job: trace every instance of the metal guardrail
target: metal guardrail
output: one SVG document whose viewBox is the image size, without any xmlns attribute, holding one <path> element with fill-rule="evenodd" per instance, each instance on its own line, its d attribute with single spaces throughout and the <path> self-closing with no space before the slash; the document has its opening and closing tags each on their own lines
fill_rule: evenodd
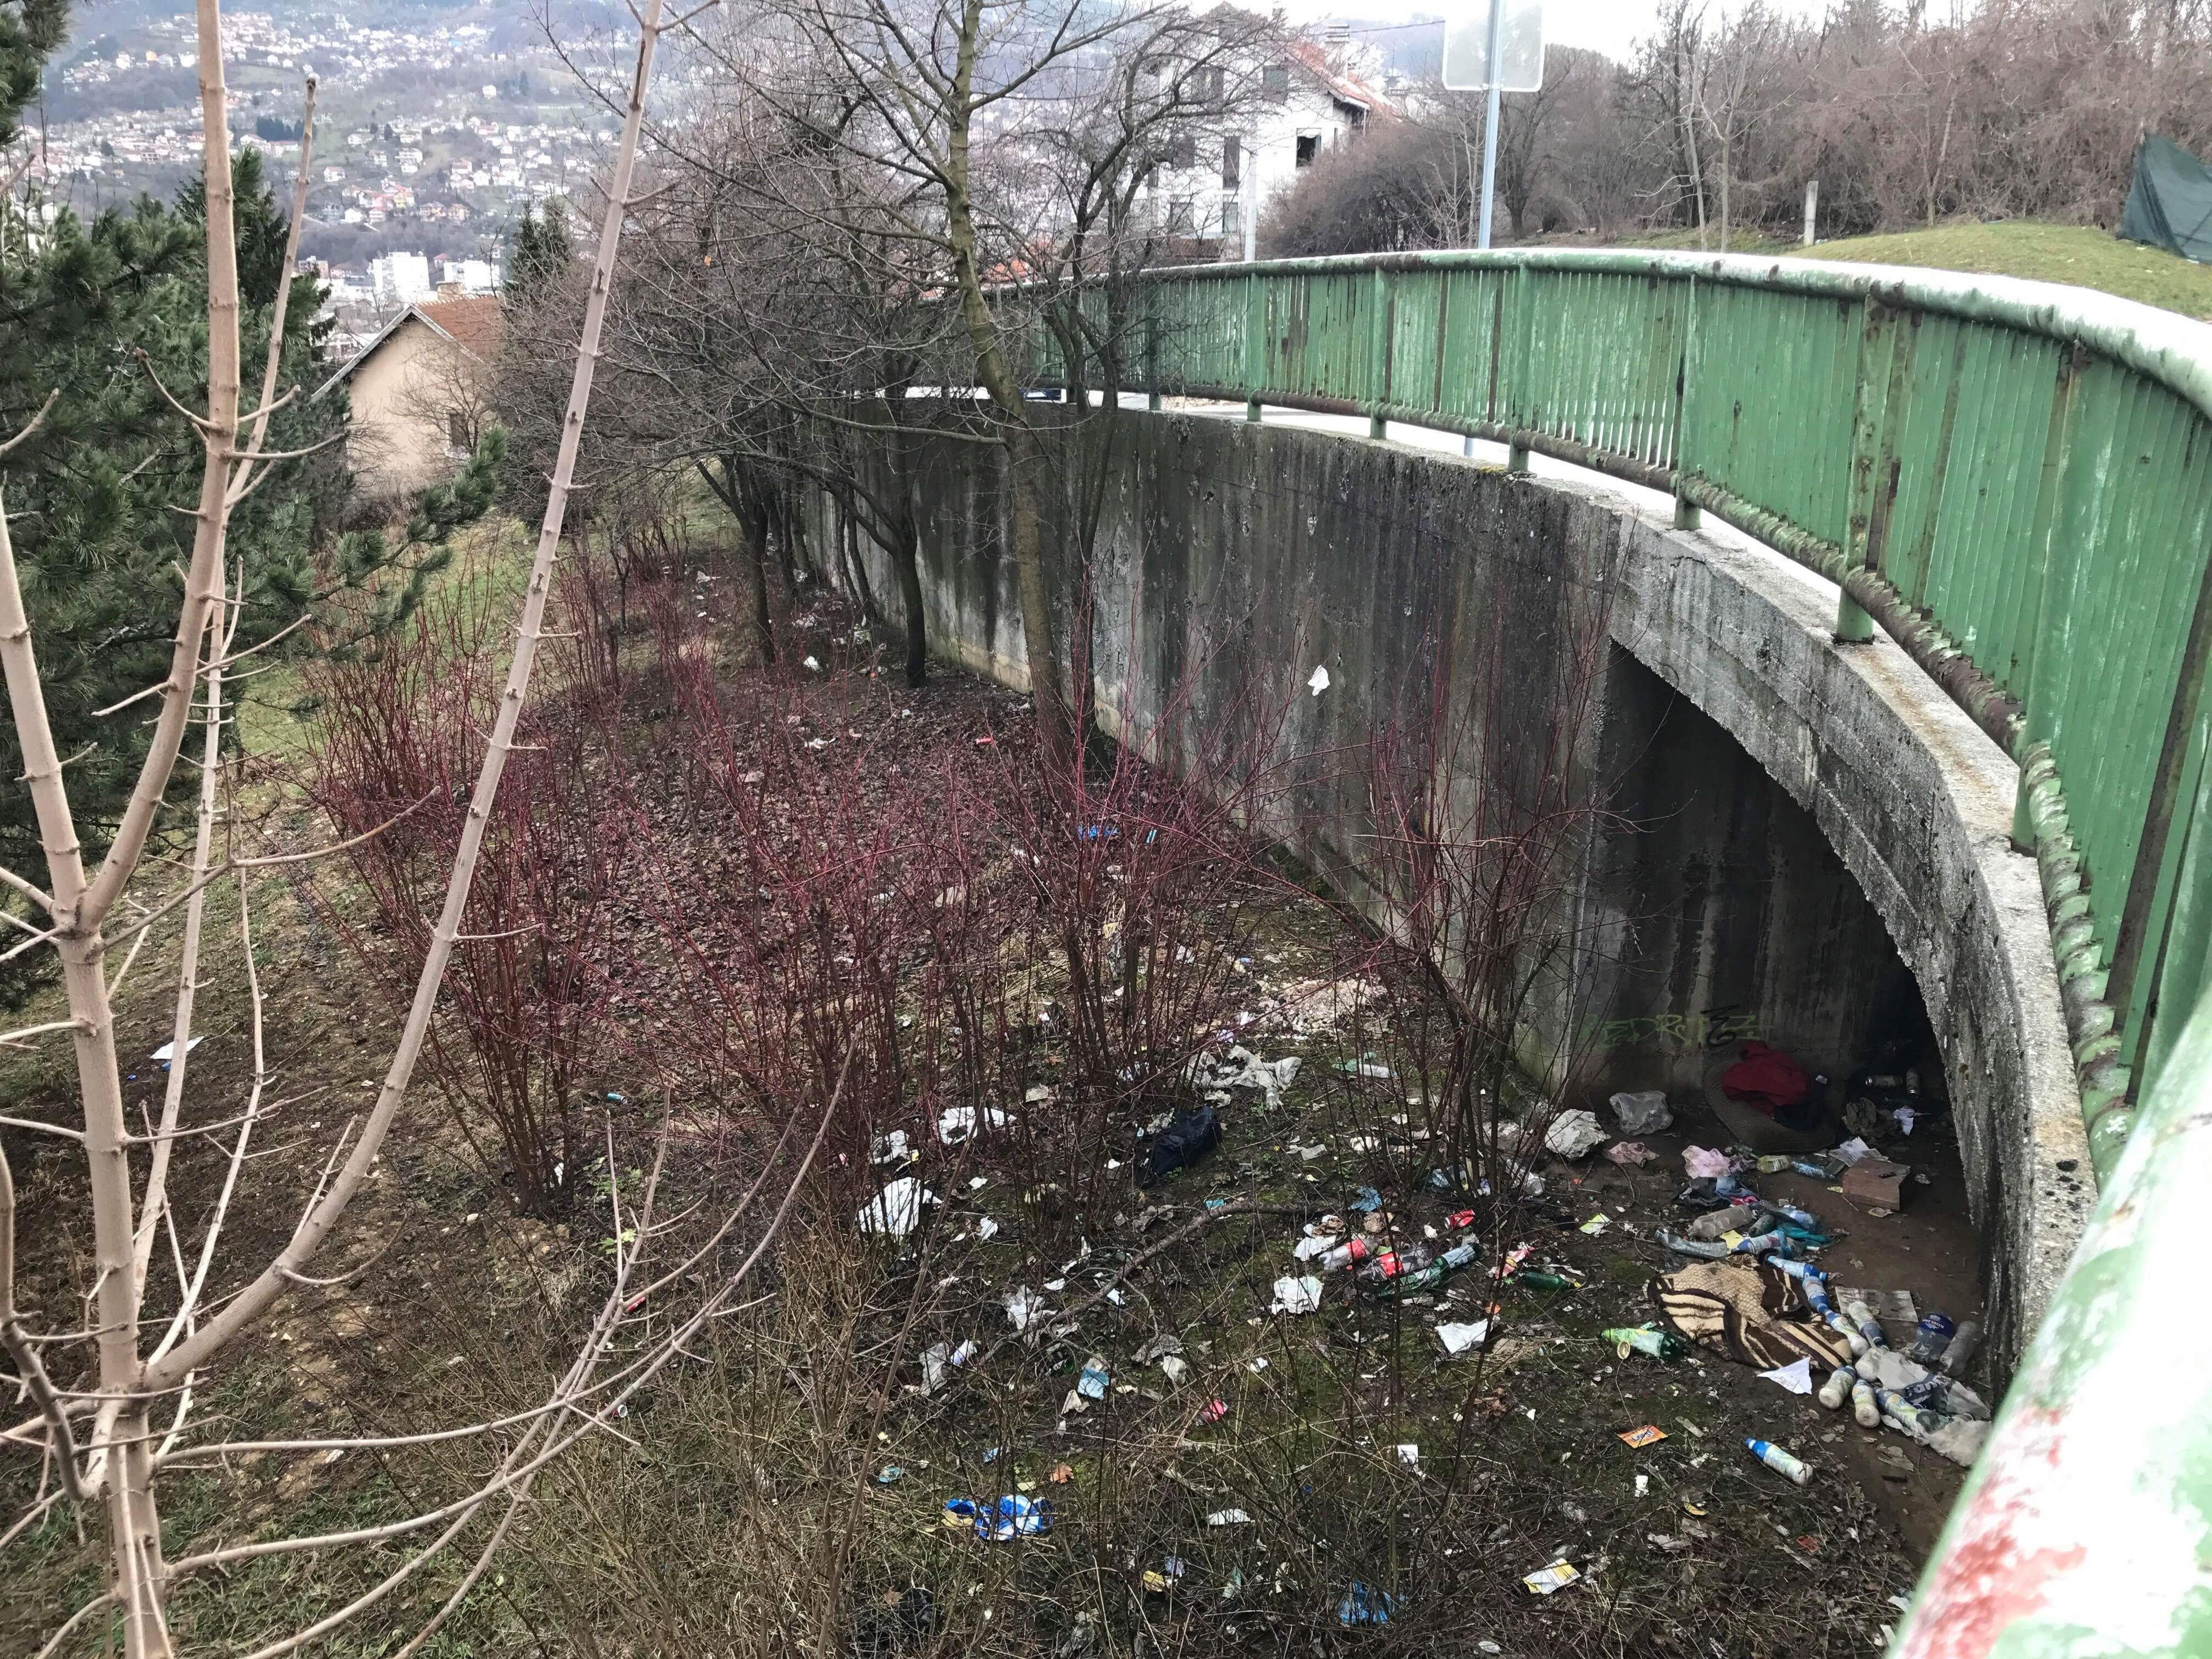
<svg viewBox="0 0 2212 1659">
<path fill-rule="evenodd" d="M 2212 1390 L 2212 1328 L 2195 1296 L 2204 1194 L 2212 1191 L 2212 1003 L 2204 999 L 2212 924 L 2212 791 L 2203 687 L 2212 625 L 2212 328 L 2106 295 L 2017 280 L 1739 256 L 1544 251 L 1372 257 L 1164 270 L 1145 277 L 1134 301 L 1144 358 L 1125 390 L 1272 403 L 1421 423 L 1554 456 L 1674 493 L 1680 523 L 1707 509 L 1839 583 L 1838 637 L 1868 638 L 1869 619 L 1894 636 L 2022 766 L 2014 837 L 2038 857 L 2101 1196 L 2078 1252 L 2020 1369 L 1893 1652 L 1908 1656 L 2212 1654 L 2212 1470 L 2202 1457 Z"/>
<path fill-rule="evenodd" d="M 2192 832 L 2212 811 L 2203 686 L 2212 605 L 2212 328 L 2142 305 L 2055 285 L 1894 268 L 1735 256 L 1565 250 L 1361 257 L 1160 270 L 1138 288 L 1131 390 L 1222 398 L 1406 421 L 1504 442 L 1674 493 L 1686 515 L 1708 510 L 1841 584 L 1838 636 L 1865 639 L 1878 623 L 2023 766 L 2015 836 L 2039 856 L 2094 1166 L 2108 1175 L 2133 1121 L 2136 1082 L 2154 1083 L 2207 982 L 2212 932 L 2212 847 Z"/>
</svg>

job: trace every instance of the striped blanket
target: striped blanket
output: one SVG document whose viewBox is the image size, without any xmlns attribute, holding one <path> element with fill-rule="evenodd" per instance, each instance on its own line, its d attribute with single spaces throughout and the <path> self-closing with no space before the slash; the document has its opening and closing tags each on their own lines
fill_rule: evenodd
<svg viewBox="0 0 2212 1659">
<path fill-rule="evenodd" d="M 1686 1340 L 1761 1370 L 1787 1365 L 1802 1356 L 1824 1369 L 1849 1363 L 1850 1349 L 1844 1336 L 1814 1316 L 1798 1281 L 1748 1256 L 1734 1256 L 1722 1261 L 1697 1262 L 1650 1283 L 1647 1293 L 1674 1330 Z"/>
</svg>

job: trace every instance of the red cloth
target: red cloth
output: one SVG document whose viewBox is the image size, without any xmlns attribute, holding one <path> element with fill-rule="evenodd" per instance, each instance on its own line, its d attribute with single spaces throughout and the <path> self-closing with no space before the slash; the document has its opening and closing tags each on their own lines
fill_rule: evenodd
<svg viewBox="0 0 2212 1659">
<path fill-rule="evenodd" d="M 1770 1115 L 1802 1102 L 1810 1091 L 1810 1079 L 1800 1063 L 1790 1054 L 1755 1040 L 1741 1045 L 1739 1062 L 1721 1074 L 1721 1087 L 1729 1098 L 1751 1106 Z"/>
</svg>

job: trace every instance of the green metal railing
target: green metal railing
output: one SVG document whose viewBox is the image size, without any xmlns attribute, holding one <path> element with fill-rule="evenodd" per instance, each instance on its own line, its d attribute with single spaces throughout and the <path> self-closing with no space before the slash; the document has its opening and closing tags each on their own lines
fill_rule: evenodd
<svg viewBox="0 0 2212 1659">
<path fill-rule="evenodd" d="M 2211 808 L 2203 687 L 2212 617 L 2212 329 L 2147 307 L 2053 285 L 1926 271 L 1742 257 L 1598 250 L 1364 257 L 1160 270 L 1138 285 L 1129 389 L 1353 413 L 1455 431 L 1557 457 L 1674 494 L 1685 522 L 1708 510 L 1840 583 L 1838 637 L 1864 640 L 1876 623 L 1898 640 L 2023 767 L 2015 836 L 2039 856 L 2094 1164 L 2108 1175 L 2132 1123 L 2136 1081 L 2156 1081 L 2206 983 L 2212 931 L 2212 851 L 2192 831 Z"/>
</svg>

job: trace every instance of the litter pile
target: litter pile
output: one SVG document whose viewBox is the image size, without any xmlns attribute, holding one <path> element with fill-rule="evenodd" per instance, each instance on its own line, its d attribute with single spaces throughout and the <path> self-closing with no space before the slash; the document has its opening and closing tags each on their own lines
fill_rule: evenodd
<svg viewBox="0 0 2212 1659">
<path fill-rule="evenodd" d="M 1839 1191 L 1853 1196 L 1852 1175 L 1869 1164 L 1880 1166 L 1861 1190 L 1895 1204 L 1908 1168 L 1883 1161 L 1856 1138 L 1816 1159 L 1771 1158 L 1751 1166 L 1740 1157 L 1692 1146 L 1683 1154 L 1688 1181 L 1676 1198 L 1680 1206 L 1698 1213 L 1680 1232 L 1659 1229 L 1656 1240 L 1684 1265 L 1651 1281 L 1647 1291 L 1676 1335 L 1755 1369 L 1800 1393 L 1810 1393 L 1814 1366 L 1827 1374 L 1818 1397 L 1832 1411 L 1849 1401 L 1862 1428 L 1887 1427 L 1921 1442 L 1960 1466 L 1973 1462 L 1989 1431 L 1990 1407 L 1958 1376 L 1976 1350 L 1980 1328 L 1933 1311 L 1920 1321 L 1910 1352 L 1898 1352 L 1862 1292 L 1838 1293 L 1811 1256 L 1835 1241 L 1811 1212 L 1762 1197 L 1742 1179 L 1751 1168 L 1785 1169 L 1825 1180 L 1844 1176 Z"/>
</svg>

